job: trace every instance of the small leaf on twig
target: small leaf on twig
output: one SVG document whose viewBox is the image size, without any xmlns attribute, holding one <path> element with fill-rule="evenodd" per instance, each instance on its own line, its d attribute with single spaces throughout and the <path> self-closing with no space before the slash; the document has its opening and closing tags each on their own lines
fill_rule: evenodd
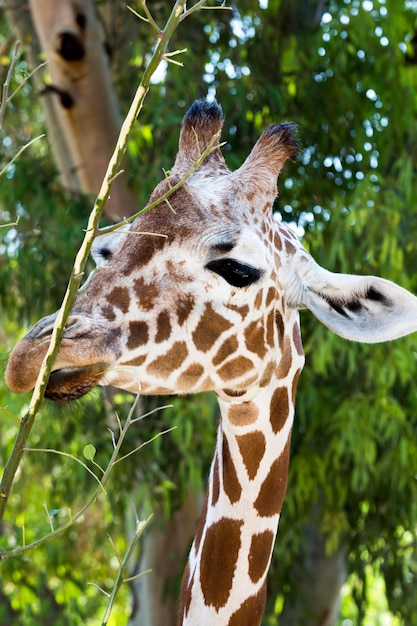
<svg viewBox="0 0 417 626">
<path fill-rule="evenodd" d="M 94 445 L 90 443 L 85 446 L 83 450 L 83 454 L 86 459 L 90 461 L 93 461 L 96 453 L 96 449 Z"/>
</svg>

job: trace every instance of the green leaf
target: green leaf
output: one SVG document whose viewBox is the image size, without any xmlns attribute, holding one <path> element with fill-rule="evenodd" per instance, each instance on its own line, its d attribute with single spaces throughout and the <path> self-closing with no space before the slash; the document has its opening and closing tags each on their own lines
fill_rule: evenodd
<svg viewBox="0 0 417 626">
<path fill-rule="evenodd" d="M 93 461 L 96 453 L 96 449 L 94 445 L 92 444 L 88 444 L 84 447 L 83 452 L 83 454 L 86 459 L 90 461 Z"/>
</svg>

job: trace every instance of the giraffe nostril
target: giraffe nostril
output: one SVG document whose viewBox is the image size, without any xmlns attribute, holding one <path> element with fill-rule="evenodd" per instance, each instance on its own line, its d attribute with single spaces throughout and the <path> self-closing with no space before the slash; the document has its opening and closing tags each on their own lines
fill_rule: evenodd
<svg viewBox="0 0 417 626">
<path fill-rule="evenodd" d="M 79 316 L 71 316 L 68 320 L 65 326 L 64 333 L 64 339 L 70 339 L 79 338 L 91 332 L 92 326 L 92 321 L 86 318 Z"/>
<path fill-rule="evenodd" d="M 37 336 L 37 339 L 42 339 L 46 337 L 50 337 L 51 336 L 54 325 L 54 323 L 51 323 L 41 329 Z"/>
</svg>

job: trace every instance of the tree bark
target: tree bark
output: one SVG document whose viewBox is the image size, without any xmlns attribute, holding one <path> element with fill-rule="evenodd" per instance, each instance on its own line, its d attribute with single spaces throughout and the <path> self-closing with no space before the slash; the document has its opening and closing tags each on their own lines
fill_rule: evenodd
<svg viewBox="0 0 417 626">
<path fill-rule="evenodd" d="M 293 592 L 286 600 L 283 611 L 279 618 L 279 626 L 335 626 L 339 615 L 341 589 L 346 579 L 346 550 L 342 544 L 333 552 L 327 555 L 325 538 L 321 534 L 313 520 L 306 530 L 304 547 L 299 555 L 298 561 L 292 566 L 295 581 Z"/>
<path fill-rule="evenodd" d="M 136 571 L 145 571 L 150 568 L 152 572 L 132 582 L 131 588 L 134 601 L 132 613 L 129 622 L 129 626 L 176 626 L 177 622 L 178 598 L 178 590 L 192 540 L 195 534 L 205 495 L 192 492 L 188 496 L 182 507 L 172 515 L 172 519 L 166 521 L 157 528 L 153 528 L 151 533 L 146 536 L 139 566 L 135 567 Z"/>
<path fill-rule="evenodd" d="M 77 192 L 81 191 L 64 136 L 61 130 L 56 108 L 52 98 L 44 98 L 42 104 L 49 141 L 56 163 L 62 179 L 68 189 Z M 4 9 L 8 20 L 17 38 L 23 45 L 27 62 L 32 71 L 41 64 L 41 49 L 32 18 L 28 1 L 20 0 L 10 0 Z M 45 87 L 43 80 L 43 72 L 39 71 L 34 73 L 32 79 L 39 94 Z"/>
<path fill-rule="evenodd" d="M 66 151 L 57 151 L 56 156 L 64 184 L 72 190 L 94 195 L 98 192 L 116 141 L 122 121 L 111 79 L 108 61 L 92 1 L 86 0 L 82 3 L 69 0 L 30 0 L 32 17 L 46 60 L 51 83 L 44 88 L 44 98 L 50 108 L 65 142 Z M 119 220 L 137 211 L 136 200 L 121 176 L 112 185 L 111 195 L 106 205 L 105 214 L 112 219 Z M 57 142 L 51 141 L 54 148 Z"/>
</svg>

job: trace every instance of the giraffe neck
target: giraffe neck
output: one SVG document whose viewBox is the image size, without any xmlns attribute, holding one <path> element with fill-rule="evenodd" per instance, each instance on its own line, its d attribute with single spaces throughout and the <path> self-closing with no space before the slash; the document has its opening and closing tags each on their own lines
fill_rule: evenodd
<svg viewBox="0 0 417 626">
<path fill-rule="evenodd" d="M 181 626 L 202 626 L 213 624 L 220 626 L 255 626 L 260 623 L 264 611 L 266 592 L 266 580 L 287 483 L 290 440 L 294 411 L 294 398 L 296 382 L 302 365 L 296 358 L 285 380 L 274 378 L 274 382 L 251 398 L 237 402 L 219 398 L 221 413 L 216 449 L 211 469 L 206 502 L 183 579 L 179 620 Z"/>
</svg>

